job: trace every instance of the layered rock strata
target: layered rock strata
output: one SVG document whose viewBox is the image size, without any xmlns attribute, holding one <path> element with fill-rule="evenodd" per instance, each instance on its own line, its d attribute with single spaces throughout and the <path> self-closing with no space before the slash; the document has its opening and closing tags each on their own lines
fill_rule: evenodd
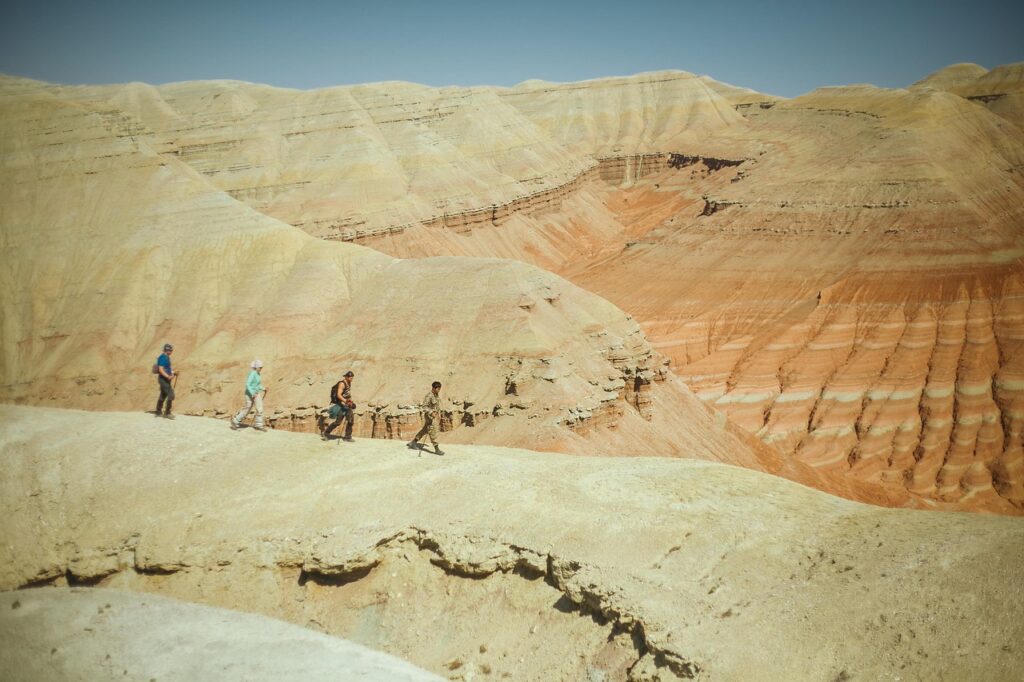
<svg viewBox="0 0 1024 682">
<path fill-rule="evenodd" d="M 393 442 L 360 439 L 341 448 L 295 433 L 237 434 L 208 419 L 155 420 L 136 414 L 103 414 L 1 406 L 0 444 L 7 470 L 0 487 L 0 588 L 53 584 L 124 588 L 269 615 L 387 651 L 442 675 L 508 675 L 516 679 L 700 679 L 962 678 L 1009 679 L 1022 667 L 1020 605 L 1010 597 L 1024 588 L 1018 568 L 1024 560 L 1024 527 L 1018 518 L 889 510 L 853 503 L 762 474 L 711 463 L 651 458 L 595 459 L 476 446 L 453 446 L 445 457 L 417 456 Z"/>
<path fill-rule="evenodd" d="M 273 426 L 313 431 L 317 408 L 327 405 L 330 388 L 347 368 L 356 371 L 357 434 L 407 439 L 419 428 L 418 403 L 435 378 L 444 382 L 446 440 L 509 443 L 573 451 L 619 449 L 640 454 L 690 454 L 775 471 L 787 468 L 769 447 L 754 445 L 743 431 L 717 420 L 664 366 L 633 320 L 612 305 L 540 269 L 511 261 L 444 258 L 404 262 L 353 244 L 326 244 L 236 201 L 175 157 L 156 152 L 145 139 L 120 133 L 103 112 L 59 98 L 45 88 L 27 86 L 0 99 L 5 134 L 0 145 L 0 186 L 5 197 L 1 232 L 4 250 L 0 400 L 106 409 L 153 409 L 158 391 L 150 369 L 164 341 L 176 343 L 177 412 L 226 416 L 240 408 L 249 361 L 262 358 Z"/>
<path fill-rule="evenodd" d="M 731 180 L 681 190 L 704 201 L 648 233 L 620 255 L 572 277 L 635 315 L 657 348 L 672 358 L 679 374 L 702 397 L 763 438 L 819 469 L 837 471 L 974 508 L 1020 513 L 1024 499 L 1021 361 L 1024 229 L 1024 179 L 1012 170 L 1024 160 L 1024 137 L 1014 127 L 967 100 L 937 91 L 904 92 L 854 88 L 824 91 L 759 110 L 739 142 L 777 145 L 734 173 Z M 629 287 L 650 271 L 660 273 L 658 279 Z M 668 178 L 651 179 L 666 188 Z"/>
<path fill-rule="evenodd" d="M 0 89 L 16 98 L 29 93 L 88 110 L 115 137 L 144 147 L 162 162 L 257 209 L 324 238 L 357 241 L 396 256 L 494 256 L 536 263 L 604 296 L 635 317 L 643 331 L 700 396 L 797 461 L 906 494 L 977 509 L 1020 512 L 1024 479 L 1020 441 L 1018 297 L 1021 284 L 1023 141 L 1009 108 L 992 116 L 993 95 L 1015 93 L 1019 64 L 993 69 L 954 67 L 901 92 L 868 87 L 830 88 L 788 101 L 678 72 L 559 85 L 532 81 L 513 88 L 434 89 L 405 84 L 335 88 L 307 93 L 229 82 L 67 88 L 7 78 Z M 515 410 L 523 401 L 502 398 L 508 368 L 499 368 L 487 390 L 457 391 L 445 422 L 478 425 Z M 603 410 L 600 391 L 587 389 L 586 398 L 559 401 L 559 423 L 617 425 L 620 415 L 645 417 L 643 390 L 639 402 L 622 391 L 613 411 Z M 362 433 L 404 435 L 410 427 L 414 390 L 378 398 L 374 388 L 359 427 Z M 658 358 L 642 350 L 628 372 L 596 372 L 586 382 L 635 384 L 635 376 L 666 378 L 640 387 L 671 384 Z M 316 399 L 289 397 L 277 423 L 308 429 Z M 531 446 L 573 450 L 570 440 L 558 435 L 532 440 Z M 554 355 L 545 354 L 528 373 L 543 376 Z M 228 412 L 228 401 L 202 403 L 207 413 Z M 53 329 L 39 334 L 55 344 L 64 332 Z M 491 435 L 501 439 L 523 432 L 517 427 Z M 663 439 L 641 448 L 656 453 Z M 327 376 L 311 379 L 320 392 Z"/>
</svg>

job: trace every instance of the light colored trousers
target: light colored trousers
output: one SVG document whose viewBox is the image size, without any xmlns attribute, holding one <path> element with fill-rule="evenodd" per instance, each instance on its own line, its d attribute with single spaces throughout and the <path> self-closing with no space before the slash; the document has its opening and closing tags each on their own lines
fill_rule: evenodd
<svg viewBox="0 0 1024 682">
<path fill-rule="evenodd" d="M 253 397 L 246 393 L 245 396 L 245 406 L 237 413 L 233 419 L 234 425 L 239 425 L 243 422 L 255 406 L 256 413 L 255 422 L 256 427 L 263 427 L 263 392 L 261 391 Z"/>
<path fill-rule="evenodd" d="M 437 435 L 438 431 L 437 421 L 433 413 L 424 413 L 424 422 L 423 426 L 413 439 L 413 442 L 419 442 L 425 435 L 429 435 L 430 440 L 435 447 L 438 447 Z"/>
</svg>

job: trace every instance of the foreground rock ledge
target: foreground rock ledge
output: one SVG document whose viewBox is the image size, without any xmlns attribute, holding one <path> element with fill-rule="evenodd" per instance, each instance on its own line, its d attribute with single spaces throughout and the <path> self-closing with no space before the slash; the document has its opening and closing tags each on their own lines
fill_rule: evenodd
<svg viewBox="0 0 1024 682">
<path fill-rule="evenodd" d="M 849 502 L 763 474 L 705 462 L 664 459 L 583 458 L 481 446 L 452 446 L 447 456 L 418 455 L 391 441 L 326 442 L 301 434 L 231 432 L 223 422 L 187 417 L 171 422 L 139 414 L 105 414 L 0 406 L 0 446 L 6 467 L 0 492 L 0 589 L 59 583 L 127 588 L 273 616 L 384 650 L 448 677 L 508 676 L 514 679 L 794 679 L 1010 679 L 1024 668 L 1024 614 L 1018 598 L 1024 588 L 1024 523 L 1015 518 L 884 509 Z"/>
</svg>

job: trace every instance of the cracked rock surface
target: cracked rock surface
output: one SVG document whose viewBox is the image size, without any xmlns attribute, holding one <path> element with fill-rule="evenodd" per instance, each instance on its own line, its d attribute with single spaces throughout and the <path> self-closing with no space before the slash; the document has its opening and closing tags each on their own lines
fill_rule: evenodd
<svg viewBox="0 0 1024 682">
<path fill-rule="evenodd" d="M 526 679 L 1009 679 L 1024 666 L 1024 621 L 1017 596 L 1024 587 L 1024 524 L 1017 518 L 883 509 L 847 501 L 767 475 L 719 464 L 671 459 L 583 458 L 474 445 L 451 445 L 445 457 L 413 453 L 388 441 L 357 439 L 355 443 L 325 443 L 302 434 L 231 432 L 220 423 L 191 417 L 171 422 L 137 414 L 96 414 L 0 405 L 0 441 L 6 468 L 0 492 L 0 588 L 66 584 L 131 589 L 280 618 L 388 652 L 448 678 L 479 679 L 487 675 Z"/>
</svg>

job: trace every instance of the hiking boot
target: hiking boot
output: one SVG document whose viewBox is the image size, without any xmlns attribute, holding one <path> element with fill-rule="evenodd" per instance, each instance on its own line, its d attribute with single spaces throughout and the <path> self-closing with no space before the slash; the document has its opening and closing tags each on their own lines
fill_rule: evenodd
<svg viewBox="0 0 1024 682">
<path fill-rule="evenodd" d="M 341 439 L 347 442 L 354 442 L 354 438 L 351 436 L 345 436 Z"/>
<path fill-rule="evenodd" d="M 175 419 L 175 415 L 171 413 L 167 413 L 162 416 L 166 419 L 171 419 L 171 420 Z"/>
<path fill-rule="evenodd" d="M 439 455 L 443 455 L 446 453 L 437 446 L 435 444 L 434 449 L 434 454 Z"/>
<path fill-rule="evenodd" d="M 256 431 L 261 432 L 266 432 L 267 430 L 265 426 L 259 425 L 261 426 L 255 426 L 253 427 Z"/>
<path fill-rule="evenodd" d="M 230 424 L 230 428 L 233 430 L 238 430 L 241 426 L 233 421 Z"/>
<path fill-rule="evenodd" d="M 419 443 L 415 441 L 411 441 L 407 443 L 407 447 L 410 449 L 418 450 L 422 448 L 421 447 Z"/>
</svg>

